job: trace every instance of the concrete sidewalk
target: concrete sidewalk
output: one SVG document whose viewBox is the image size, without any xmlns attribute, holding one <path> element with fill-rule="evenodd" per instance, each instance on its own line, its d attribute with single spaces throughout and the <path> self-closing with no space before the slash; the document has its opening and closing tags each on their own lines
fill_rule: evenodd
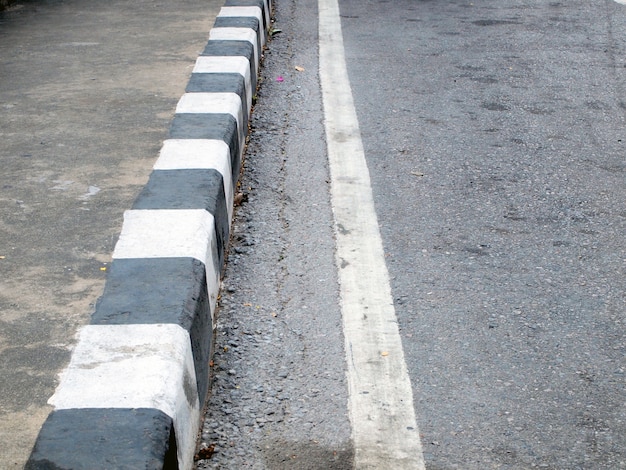
<svg viewBox="0 0 626 470">
<path fill-rule="evenodd" d="M 22 468 L 29 456 L 38 433 L 52 407 L 46 404 L 58 385 L 58 374 L 68 365 L 78 329 L 89 322 L 111 266 L 111 256 L 122 226 L 123 212 L 131 207 L 149 176 L 174 115 L 177 102 L 184 92 L 197 57 L 204 49 L 216 16 L 224 1 L 187 1 L 183 3 L 70 0 L 53 2 L 35 1 L 16 4 L 0 15 L 0 151 L 0 378 L 0 460 L 5 468 Z"/>
</svg>

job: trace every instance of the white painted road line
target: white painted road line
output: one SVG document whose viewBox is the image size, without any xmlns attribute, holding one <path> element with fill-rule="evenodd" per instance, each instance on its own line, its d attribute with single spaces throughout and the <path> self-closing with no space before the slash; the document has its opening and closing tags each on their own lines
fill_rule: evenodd
<svg viewBox="0 0 626 470">
<path fill-rule="evenodd" d="M 347 362 L 350 418 L 355 449 L 355 469 L 425 469 L 423 454 L 414 412 L 412 390 L 399 334 L 380 234 L 371 191 L 369 173 L 366 163 L 346 67 L 338 5 L 336 0 L 318 0 L 319 10 L 320 56 L 320 75 L 322 87 L 327 141 L 331 175 L 331 191 L 337 243 L 336 261 L 338 265 Z"/>
</svg>

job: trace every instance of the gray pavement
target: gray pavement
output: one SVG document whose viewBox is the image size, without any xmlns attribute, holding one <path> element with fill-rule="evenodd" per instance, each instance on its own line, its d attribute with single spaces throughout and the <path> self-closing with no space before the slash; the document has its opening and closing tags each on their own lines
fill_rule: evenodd
<svg viewBox="0 0 626 470">
<path fill-rule="evenodd" d="M 384 242 L 427 469 L 578 469 L 611 470 L 626 468 L 625 349 L 626 180 L 624 173 L 626 54 L 626 8 L 612 0 L 587 2 L 392 1 L 340 0 L 348 66 Z M 250 199 L 239 211 L 218 326 L 214 393 L 203 431 L 203 447 L 215 453 L 196 468 L 292 468 L 351 468 L 351 448 L 345 444 L 345 410 L 336 317 L 336 275 L 328 256 L 328 193 L 322 182 L 325 169 L 319 142 L 323 112 L 318 100 L 317 62 L 302 41 L 318 41 L 310 26 L 318 19 L 311 4 L 295 0 L 278 3 L 277 26 L 284 31 L 271 43 L 255 118 L 244 188 Z"/>
<path fill-rule="evenodd" d="M 407 361 L 413 382 L 416 412 L 423 440 L 426 469 L 626 469 L 625 369 L 626 255 L 625 95 L 626 89 L 626 7 L 613 1 L 531 2 L 504 1 L 437 2 L 341 0 L 347 58 L 382 231 Z"/>
<path fill-rule="evenodd" d="M 46 403 L 54 391 L 58 373 L 67 365 L 77 328 L 86 324 L 96 301 L 102 292 L 110 257 L 121 227 L 123 211 L 129 208 L 148 177 L 196 58 L 205 46 L 215 16 L 224 1 L 138 2 L 73 0 L 20 2 L 0 14 L 0 213 L 0 378 L 0 460 L 2 468 L 21 468 L 29 454 L 40 427 L 51 409 Z"/>
</svg>

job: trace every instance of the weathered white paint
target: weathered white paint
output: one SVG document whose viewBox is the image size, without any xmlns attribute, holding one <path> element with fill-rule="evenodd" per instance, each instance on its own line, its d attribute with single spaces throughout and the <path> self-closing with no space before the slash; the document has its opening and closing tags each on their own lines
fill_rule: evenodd
<svg viewBox="0 0 626 470">
<path fill-rule="evenodd" d="M 337 245 L 336 260 L 338 265 L 346 351 L 349 392 L 349 410 L 355 448 L 355 469 L 424 469 L 422 450 L 414 412 L 412 390 L 398 328 L 370 184 L 370 180 L 346 67 L 337 0 L 319 0 L 320 76 L 322 85 L 326 132 L 331 175 L 331 190 Z"/>
<path fill-rule="evenodd" d="M 207 285 L 212 315 L 215 310 L 219 284 L 219 274 L 214 262 L 218 257 L 213 215 L 203 209 L 181 209 L 169 210 L 130 210 L 125 212 L 121 233 L 113 253 L 113 259 L 154 258 L 191 257 L 205 263 L 207 281 Z"/>
<path fill-rule="evenodd" d="M 192 113 L 207 113 L 205 114 L 215 113 L 230 114 L 236 119 L 240 130 L 243 123 L 243 114 L 241 97 L 238 94 L 230 92 L 195 92 L 193 93 L 186 93 L 180 98 L 175 111 L 177 114 Z"/>
<path fill-rule="evenodd" d="M 261 24 L 263 28 L 267 31 L 270 27 L 270 17 L 271 1 L 267 0 L 263 1 L 263 6 L 264 20 Z M 230 8 L 243 8 L 234 6 L 232 7 L 227 7 Z"/>
<path fill-rule="evenodd" d="M 172 324 L 132 325 L 89 325 L 80 330 L 77 344 L 68 367 L 61 375 L 61 381 L 54 395 L 49 399 L 49 403 L 58 409 L 101 408 L 147 408 L 160 410 L 173 419 L 177 438 L 179 463 L 183 469 L 192 469 L 196 438 L 196 434 L 200 421 L 200 407 L 191 344 L 188 332 L 179 326 Z"/>
<path fill-rule="evenodd" d="M 236 73 L 242 75 L 244 78 L 247 100 L 247 110 L 251 109 L 253 96 L 250 72 L 250 62 L 246 57 L 240 56 L 201 56 L 197 58 L 193 73 Z"/>
<path fill-rule="evenodd" d="M 204 209 L 174 210 L 167 210 L 130 210 L 125 212 L 123 226 L 120 236 L 113 253 L 113 259 L 128 258 L 150 258 L 191 257 L 207 263 L 208 247 L 214 235 L 214 216 Z"/>
<path fill-rule="evenodd" d="M 175 110 L 177 114 L 193 113 L 216 114 L 230 114 L 237 120 L 238 134 L 241 152 L 245 144 L 245 139 L 247 132 L 247 123 L 243 123 L 243 111 L 241 98 L 238 94 L 228 92 L 224 93 L 220 92 L 213 93 L 209 92 L 200 92 L 196 93 L 185 93 L 180 99 Z"/>
<path fill-rule="evenodd" d="M 259 38 L 261 42 L 262 48 L 265 44 L 265 36 L 264 31 L 265 25 L 263 19 L 263 13 L 259 7 L 251 6 L 229 6 L 225 7 L 222 7 L 217 17 L 254 17 L 258 19 L 259 23 Z"/>
<path fill-rule="evenodd" d="M 254 58 L 255 74 L 258 74 L 259 62 L 259 52 L 257 42 L 257 34 L 253 29 L 247 28 L 224 27 L 220 28 L 214 28 L 210 30 L 209 36 L 209 40 L 238 40 L 247 41 L 252 44 L 254 52 Z"/>
<path fill-rule="evenodd" d="M 164 141 L 158 158 L 154 166 L 154 170 L 199 169 L 214 169 L 220 172 L 224 181 L 225 196 L 228 210 L 229 224 L 232 220 L 233 210 L 233 181 L 229 146 L 223 140 L 199 139 L 169 139 Z"/>
</svg>

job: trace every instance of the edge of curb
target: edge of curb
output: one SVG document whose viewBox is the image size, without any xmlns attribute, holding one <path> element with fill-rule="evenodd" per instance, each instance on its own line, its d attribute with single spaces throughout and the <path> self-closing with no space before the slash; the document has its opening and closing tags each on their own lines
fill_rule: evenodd
<svg viewBox="0 0 626 470">
<path fill-rule="evenodd" d="M 115 248 L 104 291 L 88 324 L 79 330 L 77 343 L 67 368 L 62 372 L 60 383 L 48 403 L 55 407 L 42 426 L 26 466 L 27 469 L 136 468 L 192 469 L 202 411 L 209 388 L 209 362 L 212 352 L 216 302 L 228 244 L 233 211 L 234 193 L 240 170 L 261 57 L 270 29 L 272 0 L 226 0 L 215 21 L 204 50 L 197 59 L 184 95 L 180 98 L 166 139 L 147 183 L 129 210 L 125 212 L 120 236 Z"/>
</svg>

